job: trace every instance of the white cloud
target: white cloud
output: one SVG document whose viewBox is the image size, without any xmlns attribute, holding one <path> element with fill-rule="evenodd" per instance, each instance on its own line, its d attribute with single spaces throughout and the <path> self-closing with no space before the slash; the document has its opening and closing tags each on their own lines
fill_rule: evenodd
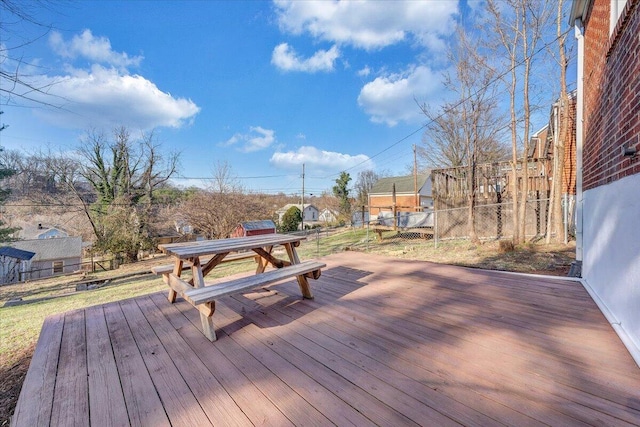
<svg viewBox="0 0 640 427">
<path fill-rule="evenodd" d="M 335 45 L 328 50 L 319 50 L 310 58 L 304 59 L 298 56 L 294 49 L 290 47 L 287 43 L 282 43 L 274 48 L 271 62 L 277 67 L 285 71 L 298 71 L 314 73 L 320 71 L 333 71 L 335 61 L 340 55 L 339 49 Z"/>
<path fill-rule="evenodd" d="M 303 163 L 311 170 L 331 171 L 332 172 L 345 170 L 361 164 L 366 163 L 366 167 L 373 169 L 373 163 L 368 156 L 363 154 L 353 155 L 327 151 L 310 146 L 302 146 L 297 151 L 279 152 L 274 153 L 269 162 L 276 167 L 284 169 L 298 169 Z"/>
<path fill-rule="evenodd" d="M 387 46 L 408 40 L 431 48 L 435 36 L 450 35 L 455 26 L 454 17 L 458 12 L 457 1 L 377 1 L 373 0 L 355 1 L 318 1 L 274 0 L 281 30 L 297 35 L 307 33 L 316 38 L 342 44 L 346 44 L 370 50 Z"/>
<path fill-rule="evenodd" d="M 441 76 L 426 66 L 415 66 L 402 73 L 392 74 L 379 77 L 368 83 L 362 88 L 358 97 L 358 103 L 375 123 L 385 123 L 390 126 L 394 126 L 401 121 L 410 123 L 417 122 L 423 117 L 415 100 L 421 103 L 440 95 L 441 85 Z"/>
<path fill-rule="evenodd" d="M 357 75 L 361 77 L 366 77 L 370 75 L 371 71 L 372 70 L 368 67 L 370 66 L 365 66 L 365 67 L 357 72 Z"/>
<path fill-rule="evenodd" d="M 274 130 L 266 129 L 259 126 L 249 127 L 249 133 L 245 134 L 237 133 L 228 140 L 218 145 L 223 146 L 229 146 L 238 144 L 240 145 L 239 150 L 243 152 L 253 152 L 265 149 L 272 145 L 276 140 Z"/>
<path fill-rule="evenodd" d="M 132 66 L 137 66 L 142 62 L 143 56 L 135 56 L 131 57 L 125 52 L 120 53 L 113 51 L 109 39 L 105 37 L 94 37 L 92 33 L 89 29 L 85 29 L 80 35 L 74 35 L 70 41 L 65 41 L 60 33 L 56 31 L 52 32 L 49 38 L 49 43 L 53 51 L 64 58 L 75 59 L 79 57 L 83 57 L 95 63 L 107 64 L 121 69 Z"/>
<path fill-rule="evenodd" d="M 106 68 L 95 64 L 89 71 L 72 69 L 69 74 L 58 76 L 40 76 L 38 84 L 42 85 L 49 84 L 48 92 L 53 98 L 42 96 L 41 101 L 62 100 L 63 104 L 59 109 L 39 109 L 36 113 L 51 123 L 62 127 L 84 129 L 91 127 L 109 127 L 122 125 L 135 129 L 149 129 L 157 127 L 179 127 L 193 119 L 201 109 L 192 101 L 184 98 L 175 98 L 170 94 L 162 91 L 152 82 L 139 75 L 124 75 L 114 68 Z"/>
<path fill-rule="evenodd" d="M 176 97 L 159 89 L 156 84 L 140 75 L 128 73 L 127 67 L 139 65 L 142 60 L 141 56 L 130 57 L 127 53 L 113 51 L 109 40 L 104 37 L 95 37 L 90 30 L 84 30 L 81 34 L 73 36 L 70 41 L 65 41 L 59 33 L 53 32 L 49 39 L 50 47 L 68 62 L 64 64 L 64 71 L 58 74 L 38 75 L 29 78 L 29 84 L 42 90 L 28 92 L 28 98 L 34 101 L 58 107 L 58 108 L 37 108 L 33 113 L 60 128 L 85 129 L 91 127 L 110 127 L 123 125 L 133 130 L 146 130 L 158 127 L 178 127 L 190 123 L 201 109 L 190 99 Z M 91 64 L 85 67 L 75 66 L 73 62 L 78 59 L 89 60 Z"/>
</svg>

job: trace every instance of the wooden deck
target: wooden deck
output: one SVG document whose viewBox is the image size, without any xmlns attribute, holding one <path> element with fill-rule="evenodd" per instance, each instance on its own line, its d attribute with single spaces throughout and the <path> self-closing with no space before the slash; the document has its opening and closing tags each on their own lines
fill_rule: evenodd
<svg viewBox="0 0 640 427">
<path fill-rule="evenodd" d="M 199 312 L 183 300 L 171 306 L 162 293 L 47 317 L 16 410 L 13 426 L 121 425 L 173 426 L 238 425 L 358 425 L 440 425 L 557 425 L 640 425 L 640 370 L 580 283 L 466 269 L 345 251 L 322 259 L 328 264 L 319 280 L 312 283 L 315 300 L 302 300 L 295 280 L 240 296 L 222 298 L 215 314 L 219 340 L 212 343 L 201 334 Z"/>
</svg>

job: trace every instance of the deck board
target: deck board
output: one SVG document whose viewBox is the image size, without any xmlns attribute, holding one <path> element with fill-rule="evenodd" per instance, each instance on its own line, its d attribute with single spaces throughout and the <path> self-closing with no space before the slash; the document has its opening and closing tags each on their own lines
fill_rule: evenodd
<svg viewBox="0 0 640 427">
<path fill-rule="evenodd" d="M 86 329 L 88 376 L 90 420 L 92 425 L 116 426 L 129 424 L 126 406 L 110 341 L 104 312 L 102 307 L 98 306 L 86 309 Z"/>
<path fill-rule="evenodd" d="M 85 330 L 85 311 L 79 310 L 66 313 L 62 337 L 61 347 L 56 378 L 51 419 L 51 424 L 58 426 L 85 426 L 89 424 L 89 405 L 87 359 L 86 350 L 87 346 Z"/>
<path fill-rule="evenodd" d="M 315 300 L 302 300 L 296 280 L 219 299 L 214 317 L 219 339 L 212 343 L 201 333 L 200 313 L 182 299 L 171 305 L 161 292 L 46 318 L 18 403 L 12 426 L 64 425 L 359 425 L 640 425 L 640 370 L 579 282 L 461 268 L 350 252 L 322 258 L 327 264 L 320 279 L 311 283 Z"/>
</svg>

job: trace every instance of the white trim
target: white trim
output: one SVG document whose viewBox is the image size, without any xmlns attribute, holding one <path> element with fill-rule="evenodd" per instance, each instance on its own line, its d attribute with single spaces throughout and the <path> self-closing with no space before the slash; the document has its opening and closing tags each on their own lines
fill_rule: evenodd
<svg viewBox="0 0 640 427">
<path fill-rule="evenodd" d="M 578 42 L 577 65 L 576 113 L 576 213 L 576 219 L 575 223 L 576 231 L 576 261 L 583 262 L 583 205 L 584 201 L 583 182 L 583 142 L 584 136 L 583 132 L 584 108 L 584 28 L 581 18 L 575 19 L 575 36 Z"/>
<path fill-rule="evenodd" d="M 625 8 L 626 4 L 628 0 L 610 0 L 610 22 L 609 35 L 611 36 L 615 30 L 618 22 Z"/>
<path fill-rule="evenodd" d="M 638 366 L 640 368 L 640 348 L 626 331 L 622 323 L 617 318 L 602 299 L 598 295 L 585 279 L 581 279 L 580 282 L 591 297 L 616 333 Z"/>
</svg>

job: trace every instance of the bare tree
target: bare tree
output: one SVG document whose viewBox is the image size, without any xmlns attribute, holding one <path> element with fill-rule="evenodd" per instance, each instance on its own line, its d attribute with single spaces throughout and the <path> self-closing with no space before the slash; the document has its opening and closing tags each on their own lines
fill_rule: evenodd
<svg viewBox="0 0 640 427">
<path fill-rule="evenodd" d="M 356 192 L 357 204 L 359 206 L 368 206 L 368 196 L 371 189 L 374 185 L 380 178 L 380 175 L 372 170 L 365 170 L 358 173 L 358 177 L 354 188 Z"/>
<path fill-rule="evenodd" d="M 271 211 L 267 199 L 262 199 L 250 194 L 244 194 L 239 192 L 231 193 L 224 193 L 204 190 L 191 195 L 183 204 L 181 209 L 185 216 L 184 220 L 209 239 L 227 238 L 239 223 L 245 221 L 271 218 Z"/>
<path fill-rule="evenodd" d="M 35 80 L 22 70 L 28 66 L 33 68 L 33 64 L 26 64 L 22 57 L 21 51 L 24 47 L 45 36 L 51 31 L 51 26 L 41 22 L 35 17 L 39 10 L 52 11 L 52 2 L 47 0 L 32 0 L 28 1 L 12 0 L 0 0 L 0 56 L 0 104 L 9 105 L 18 105 L 26 103 L 35 103 L 42 105 L 60 108 L 60 105 L 56 105 L 56 101 L 63 101 L 61 97 L 50 94 L 49 90 L 55 82 L 47 81 L 43 83 Z M 24 34 L 25 25 L 41 29 L 41 34 L 34 39 L 25 39 Z"/>
<path fill-rule="evenodd" d="M 153 243 L 150 228 L 153 212 L 154 190 L 163 185 L 176 173 L 180 156 L 176 152 L 164 158 L 160 151 L 160 146 L 156 141 L 153 133 L 142 134 L 139 140 L 133 140 L 125 127 L 114 129 L 112 140 L 108 138 L 104 133 L 93 131 L 87 133 L 78 152 L 81 158 L 80 176 L 90 184 L 97 200 L 83 191 L 78 181 L 67 182 L 68 188 L 74 193 L 81 204 L 94 232 L 96 240 L 95 248 L 115 253 L 124 253 L 128 261 L 135 262 L 139 250 L 152 248 Z"/>
<path fill-rule="evenodd" d="M 504 63 L 510 71 L 505 77 L 504 82 L 510 97 L 510 122 L 512 153 L 511 159 L 512 177 L 511 183 L 514 207 L 513 212 L 513 239 L 515 243 L 525 242 L 525 224 L 526 206 L 529 190 L 529 173 L 527 163 L 532 106 L 530 98 L 531 76 L 534 65 L 534 56 L 552 17 L 550 3 L 542 0 L 487 0 L 489 16 L 485 39 L 490 47 L 494 49 L 498 56 L 505 59 Z M 522 130 L 522 162 L 521 175 L 518 177 L 519 130 Z"/>
<path fill-rule="evenodd" d="M 457 100 L 443 105 L 441 114 L 434 114 L 426 106 L 422 106 L 423 113 L 431 119 L 425 135 L 433 138 L 440 150 L 439 157 L 456 163 L 450 166 L 464 167 L 464 178 L 466 182 L 466 194 L 468 213 L 468 232 L 470 240 L 474 243 L 479 243 L 475 225 L 475 211 L 478 181 L 477 176 L 478 164 L 501 155 L 498 135 L 502 127 L 495 114 L 497 107 L 495 92 L 496 88 L 491 83 L 495 77 L 491 67 L 487 66 L 485 57 L 481 55 L 478 43 L 471 40 L 461 27 L 457 32 L 457 44 L 449 58 L 455 65 L 455 76 L 448 75 L 445 82 L 446 87 L 458 95 Z"/>
<path fill-rule="evenodd" d="M 213 179 L 210 188 L 212 192 L 223 194 L 227 193 L 242 192 L 243 190 L 242 186 L 234 174 L 231 165 L 226 161 L 222 162 L 218 161 L 215 166 L 213 172 Z"/>
<path fill-rule="evenodd" d="M 566 48 L 566 34 L 562 30 L 562 24 L 565 20 L 566 15 L 564 5 L 564 0 L 558 0 L 558 4 L 556 16 L 556 35 L 558 42 L 558 55 L 557 60 L 560 71 L 560 92 L 557 115 L 559 127 L 552 126 L 555 132 L 553 136 L 553 152 L 552 175 L 550 198 L 547 223 L 546 238 L 546 244 L 550 243 L 553 235 L 556 237 L 556 241 L 560 241 L 562 220 L 562 188 L 563 171 L 565 160 L 565 141 L 569 139 L 569 123 L 570 119 L 569 98 L 567 88 L 566 74 L 568 63 L 568 58 Z"/>
</svg>

